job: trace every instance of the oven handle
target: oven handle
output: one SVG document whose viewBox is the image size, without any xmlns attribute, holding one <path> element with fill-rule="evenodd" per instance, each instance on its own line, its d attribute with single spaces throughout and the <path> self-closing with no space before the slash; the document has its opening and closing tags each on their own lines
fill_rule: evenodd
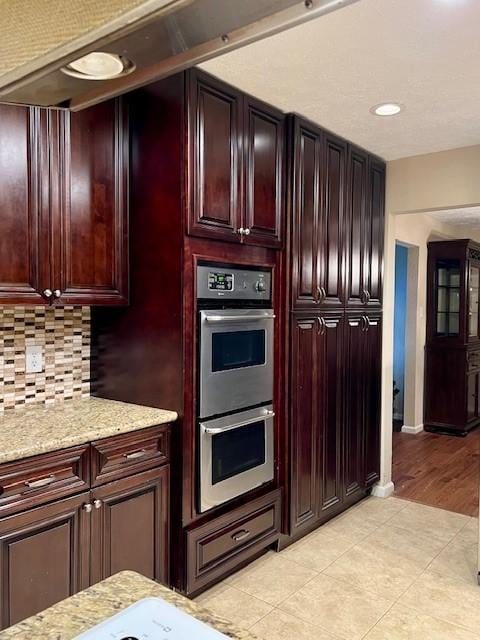
<svg viewBox="0 0 480 640">
<path fill-rule="evenodd" d="M 208 323 L 225 323 L 242 321 L 261 320 L 267 320 L 276 318 L 275 314 L 258 314 L 256 315 L 237 315 L 233 316 L 219 315 L 210 315 L 204 317 Z"/>
<path fill-rule="evenodd" d="M 203 423 L 201 425 L 203 432 L 209 435 L 216 435 L 222 433 L 254 423 L 265 418 L 271 419 L 275 416 L 275 412 L 270 410 L 265 413 L 261 415 L 251 419 L 243 421 L 224 427 L 206 427 Z"/>
</svg>

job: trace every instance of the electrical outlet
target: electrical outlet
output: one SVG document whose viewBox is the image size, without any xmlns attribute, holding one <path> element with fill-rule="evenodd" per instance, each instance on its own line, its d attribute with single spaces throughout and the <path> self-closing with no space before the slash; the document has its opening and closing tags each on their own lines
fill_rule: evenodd
<svg viewBox="0 0 480 640">
<path fill-rule="evenodd" d="M 38 345 L 27 345 L 25 350 L 26 360 L 26 373 L 39 373 L 43 371 L 43 353 L 42 346 Z"/>
</svg>

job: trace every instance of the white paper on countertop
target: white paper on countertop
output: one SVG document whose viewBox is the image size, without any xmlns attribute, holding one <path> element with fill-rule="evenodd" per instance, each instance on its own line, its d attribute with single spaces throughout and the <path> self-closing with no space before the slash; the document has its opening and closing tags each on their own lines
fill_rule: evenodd
<svg viewBox="0 0 480 640">
<path fill-rule="evenodd" d="M 150 597 L 141 600 L 89 630 L 77 636 L 74 640 L 213 640 L 231 640 L 226 636 L 160 598 Z"/>
</svg>

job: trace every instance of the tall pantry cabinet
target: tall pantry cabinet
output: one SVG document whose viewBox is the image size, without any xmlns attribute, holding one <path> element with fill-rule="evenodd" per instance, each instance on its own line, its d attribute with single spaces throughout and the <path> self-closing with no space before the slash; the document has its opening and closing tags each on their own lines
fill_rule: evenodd
<svg viewBox="0 0 480 640">
<path fill-rule="evenodd" d="M 288 319 L 290 330 L 289 372 L 289 429 L 288 438 L 289 492 L 287 526 L 291 539 L 301 536 L 360 499 L 379 477 L 382 290 L 385 166 L 380 160 L 296 115 L 289 118 L 289 201 L 290 223 L 287 261 L 290 265 Z"/>
</svg>

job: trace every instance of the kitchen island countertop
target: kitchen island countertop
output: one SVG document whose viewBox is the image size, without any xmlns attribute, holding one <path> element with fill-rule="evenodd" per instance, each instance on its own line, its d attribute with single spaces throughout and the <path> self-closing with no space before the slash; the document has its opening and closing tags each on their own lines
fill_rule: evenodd
<svg viewBox="0 0 480 640">
<path fill-rule="evenodd" d="M 7 629 L 0 633 L 0 640 L 70 640 L 137 601 L 147 597 L 159 597 L 181 609 L 195 618 L 209 625 L 216 630 L 235 640 L 255 640 L 254 636 L 248 632 L 240 629 L 179 594 L 134 572 L 124 571 L 113 576 Z"/>
<path fill-rule="evenodd" d="M 91 442 L 99 439 L 130 432 L 157 425 L 173 422 L 178 418 L 177 412 L 92 397 L 79 400 L 70 400 L 49 406 L 33 406 L 6 412 L 0 416 L 0 464 Z"/>
</svg>

